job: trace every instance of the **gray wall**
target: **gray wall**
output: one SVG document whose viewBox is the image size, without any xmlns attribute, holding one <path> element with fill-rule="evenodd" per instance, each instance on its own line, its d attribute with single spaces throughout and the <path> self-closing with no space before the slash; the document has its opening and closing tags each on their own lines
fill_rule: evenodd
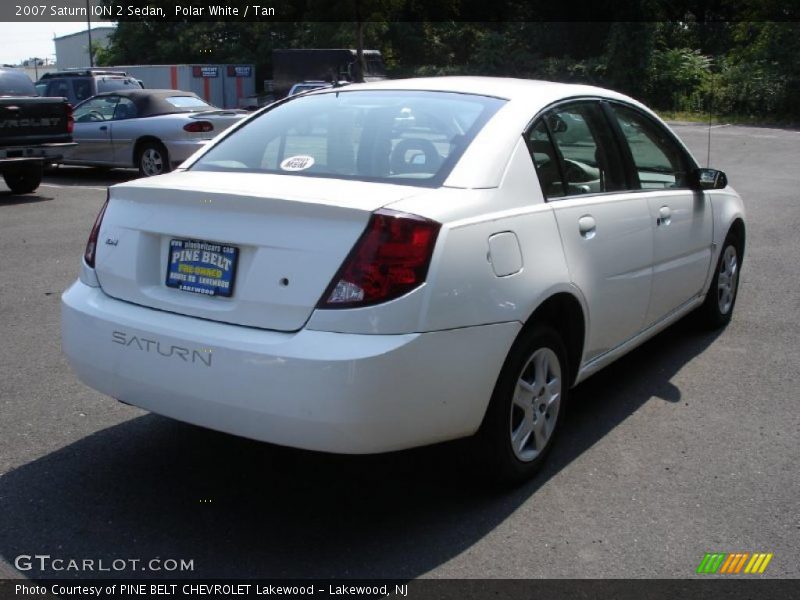
<svg viewBox="0 0 800 600">
<path fill-rule="evenodd" d="M 59 69 L 80 68 L 89 67 L 90 63 L 88 47 L 88 36 L 86 31 L 63 36 L 54 40 L 56 52 L 56 62 Z M 114 27 L 98 27 L 91 30 L 92 43 L 97 46 L 107 47 L 109 42 L 109 35 L 114 31 Z"/>
</svg>

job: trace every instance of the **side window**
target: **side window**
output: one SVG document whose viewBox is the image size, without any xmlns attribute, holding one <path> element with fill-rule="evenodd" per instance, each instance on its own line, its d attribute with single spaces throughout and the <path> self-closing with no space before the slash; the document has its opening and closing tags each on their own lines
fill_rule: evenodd
<svg viewBox="0 0 800 600">
<path fill-rule="evenodd" d="M 114 113 L 114 119 L 117 120 L 131 119 L 137 117 L 137 108 L 133 101 L 128 98 L 121 97 L 117 97 L 118 99 Z"/>
<path fill-rule="evenodd" d="M 56 80 L 50 82 L 47 89 L 47 96 L 52 97 L 63 97 L 67 98 L 71 101 L 73 101 L 70 92 L 69 81 L 65 80 Z"/>
<path fill-rule="evenodd" d="M 613 192 L 625 189 L 625 176 L 623 164 L 608 123 L 599 105 L 595 102 L 580 102 L 551 110 L 536 122 L 528 134 L 528 143 L 541 185 L 547 198 L 593 193 Z"/>
<path fill-rule="evenodd" d="M 664 129 L 634 109 L 622 105 L 610 104 L 632 155 L 640 189 L 688 188 L 689 161 L 684 152 Z"/>
<path fill-rule="evenodd" d="M 565 193 L 558 156 L 550 138 L 544 119 L 538 119 L 526 136 L 529 151 L 533 160 L 543 193 L 547 199 L 563 197 Z"/>
<path fill-rule="evenodd" d="M 73 81 L 73 88 L 75 96 L 75 101 L 80 102 L 92 96 L 91 85 L 90 80 L 86 79 L 78 79 Z"/>
<path fill-rule="evenodd" d="M 113 118 L 115 108 L 118 98 L 117 96 L 101 96 L 85 102 L 76 108 L 74 112 L 74 118 L 76 123 L 99 122 L 110 120 Z"/>
</svg>

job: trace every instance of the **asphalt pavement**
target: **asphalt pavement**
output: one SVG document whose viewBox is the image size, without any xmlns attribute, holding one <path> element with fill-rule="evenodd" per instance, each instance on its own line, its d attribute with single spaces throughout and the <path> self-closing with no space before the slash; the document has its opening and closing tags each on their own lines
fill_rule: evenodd
<svg viewBox="0 0 800 600">
<path fill-rule="evenodd" d="M 59 347 L 59 296 L 75 277 L 88 232 L 105 196 L 105 186 L 135 176 L 134 172 L 63 168 L 49 175 L 37 193 L 13 197 L 0 182 L 0 557 L 12 566 L 19 555 L 47 554 L 54 558 L 193 560 L 192 572 L 141 571 L 142 566 L 109 573 L 25 569 L 27 577 L 71 577 L 108 576 L 448 578 L 691 577 L 706 552 L 772 552 L 774 556 L 764 577 L 800 577 L 800 412 L 798 408 L 800 329 L 800 131 L 718 125 L 712 129 L 711 166 L 723 169 L 748 206 L 747 245 L 735 317 L 721 333 L 699 332 L 683 321 L 576 388 L 562 436 L 545 469 L 532 482 L 513 490 L 491 489 L 475 478 L 459 443 L 378 456 L 356 457 L 333 456 L 280 448 L 189 426 L 122 405 L 83 386 L 70 371 Z M 676 124 L 675 129 L 705 165 L 707 127 Z"/>
</svg>

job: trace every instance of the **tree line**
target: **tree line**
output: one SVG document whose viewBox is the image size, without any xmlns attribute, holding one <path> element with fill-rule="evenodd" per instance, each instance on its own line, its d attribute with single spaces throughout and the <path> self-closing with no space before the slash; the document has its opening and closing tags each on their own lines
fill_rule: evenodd
<svg viewBox="0 0 800 600">
<path fill-rule="evenodd" d="M 355 48 L 359 39 L 365 48 L 381 49 L 390 77 L 407 77 L 463 74 L 518 77 L 593 84 L 624 92 L 660 110 L 702 112 L 800 122 L 800 25 L 791 9 L 794 4 L 768 0 L 744 5 L 757 8 L 744 10 L 741 3 L 716 0 L 709 9 L 700 0 L 664 3 L 648 0 L 633 5 L 637 10 L 603 12 L 621 20 L 563 21 L 563 13 L 541 10 L 545 3 L 504 0 L 483 4 L 478 16 L 490 19 L 482 21 L 468 20 L 476 0 L 445 0 L 433 7 L 417 0 L 311 0 L 297 4 L 291 20 L 264 22 L 120 21 L 107 50 L 98 50 L 97 64 L 255 63 L 258 80 L 271 79 L 271 52 L 273 48 Z M 602 4 L 586 16 L 598 16 Z"/>
</svg>

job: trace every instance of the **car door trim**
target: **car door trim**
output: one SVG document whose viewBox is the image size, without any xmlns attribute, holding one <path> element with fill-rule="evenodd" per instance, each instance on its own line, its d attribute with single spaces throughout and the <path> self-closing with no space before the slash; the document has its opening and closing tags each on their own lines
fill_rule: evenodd
<svg viewBox="0 0 800 600">
<path fill-rule="evenodd" d="M 693 297 L 666 315 L 661 319 L 608 351 L 594 357 L 582 365 L 573 385 L 576 385 L 639 346 L 671 325 L 700 305 L 706 296 L 702 293 Z"/>
</svg>

